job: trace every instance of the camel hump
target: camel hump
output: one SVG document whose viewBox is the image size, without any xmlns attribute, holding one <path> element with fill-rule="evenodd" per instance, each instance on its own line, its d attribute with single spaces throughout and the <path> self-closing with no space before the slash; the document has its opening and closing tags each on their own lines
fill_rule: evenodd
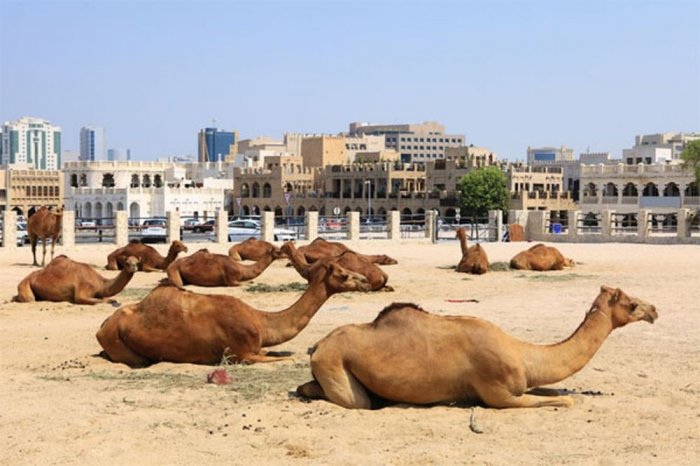
<svg viewBox="0 0 700 466">
<path fill-rule="evenodd" d="M 403 303 L 397 302 L 391 304 L 383 309 L 377 316 L 371 324 L 376 325 L 398 310 L 405 308 L 411 308 L 423 312 L 427 314 L 427 312 L 419 306 L 413 303 Z"/>
</svg>

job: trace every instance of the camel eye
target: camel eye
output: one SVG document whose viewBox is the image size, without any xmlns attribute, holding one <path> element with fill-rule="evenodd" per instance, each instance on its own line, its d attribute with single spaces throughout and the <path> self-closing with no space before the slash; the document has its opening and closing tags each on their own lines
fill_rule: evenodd
<svg viewBox="0 0 700 466">
<path fill-rule="evenodd" d="M 632 312 L 637 308 L 638 304 L 636 303 L 631 303 L 630 308 L 630 312 Z"/>
</svg>

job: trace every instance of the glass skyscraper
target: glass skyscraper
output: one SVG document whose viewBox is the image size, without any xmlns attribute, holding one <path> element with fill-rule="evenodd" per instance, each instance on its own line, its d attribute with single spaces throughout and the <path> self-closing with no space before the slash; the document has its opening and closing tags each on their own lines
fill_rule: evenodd
<svg viewBox="0 0 700 466">
<path fill-rule="evenodd" d="M 213 162 L 225 160 L 230 151 L 230 146 L 236 142 L 235 132 L 230 132 L 211 127 L 200 130 L 198 137 L 198 161 L 203 162 Z"/>
</svg>

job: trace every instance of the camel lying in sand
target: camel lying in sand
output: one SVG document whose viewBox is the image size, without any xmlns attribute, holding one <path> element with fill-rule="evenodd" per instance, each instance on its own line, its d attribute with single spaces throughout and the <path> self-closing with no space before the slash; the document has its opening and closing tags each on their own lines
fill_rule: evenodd
<svg viewBox="0 0 700 466">
<path fill-rule="evenodd" d="M 338 256 L 344 252 L 352 250 L 340 242 L 330 242 L 322 238 L 317 238 L 309 244 L 298 248 L 298 251 L 305 256 L 307 262 L 312 263 L 322 258 Z M 353 251 L 359 256 L 373 263 L 381 265 L 394 265 L 398 263 L 395 259 L 385 255 L 366 255 Z"/>
<path fill-rule="evenodd" d="M 181 287 L 188 284 L 202 286 L 238 286 L 242 282 L 256 278 L 275 260 L 281 256 L 279 251 L 270 253 L 254 264 L 248 265 L 232 259 L 228 255 L 210 253 L 207 249 L 202 249 L 191 255 L 178 259 L 167 268 L 168 279 L 175 285 Z"/>
<path fill-rule="evenodd" d="M 361 274 L 367 278 L 371 287 L 371 291 L 376 291 L 380 290 L 389 291 L 393 291 L 392 287 L 387 286 L 388 276 L 380 267 L 352 251 L 347 251 L 336 257 L 339 264 L 348 270 Z M 312 265 L 307 262 L 304 255 L 299 252 L 292 241 L 286 241 L 281 248 L 281 252 L 287 256 L 294 267 L 301 276 L 307 280 L 311 279 L 310 272 Z"/>
<path fill-rule="evenodd" d="M 188 248 L 179 240 L 173 241 L 166 257 L 161 256 L 156 249 L 149 245 L 144 244 L 137 240 L 134 240 L 127 245 L 114 251 L 108 255 L 108 261 L 106 269 L 111 270 L 119 270 L 123 268 L 127 258 L 131 256 L 136 257 L 139 261 L 138 270 L 148 272 L 165 270 L 177 257 L 180 252 L 187 252 Z"/>
<path fill-rule="evenodd" d="M 462 273 L 481 274 L 488 272 L 489 264 L 487 254 L 480 244 L 469 247 L 467 245 L 467 236 L 465 227 L 459 227 L 456 232 L 456 236 L 460 242 L 462 257 L 457 267 L 457 271 Z"/>
<path fill-rule="evenodd" d="M 27 233 L 30 241 L 33 258 L 33 265 L 37 266 L 39 265 L 36 258 L 36 244 L 41 239 L 43 252 L 41 267 L 45 266 L 46 247 L 47 241 L 51 239 L 51 257 L 53 260 L 55 246 L 62 234 L 62 227 L 63 209 L 59 208 L 57 211 L 53 211 L 44 206 L 29 217 L 27 224 Z"/>
<path fill-rule="evenodd" d="M 266 241 L 251 237 L 244 241 L 234 245 L 229 249 L 228 254 L 232 259 L 239 261 L 244 260 L 259 261 L 267 255 L 274 254 L 279 255 L 280 248 Z"/>
<path fill-rule="evenodd" d="M 18 284 L 18 295 L 14 297 L 13 301 L 22 302 L 51 301 L 57 302 L 66 301 L 76 304 L 96 304 L 106 302 L 116 302 L 106 299 L 117 294 L 124 288 L 138 268 L 138 260 L 135 256 L 127 258 L 125 265 L 118 275 L 111 279 L 104 278 L 89 265 L 84 263 L 74 261 L 64 255 L 60 255 L 51 261 L 45 268 L 31 273 Z"/>
<path fill-rule="evenodd" d="M 122 307 L 104 322 L 95 336 L 110 359 L 134 367 L 140 367 L 161 361 L 204 364 L 218 364 L 225 358 L 232 362 L 269 362 L 285 358 L 261 353 L 261 348 L 278 345 L 291 339 L 304 329 L 325 301 L 333 294 L 348 291 L 369 291 L 369 283 L 362 275 L 346 270 L 333 259 L 318 261 L 310 270 L 311 279 L 305 292 L 292 306 L 280 312 L 266 312 L 257 310 L 233 296 L 196 294 L 171 285 L 162 285 L 156 288 L 139 303 Z"/>
<path fill-rule="evenodd" d="M 526 250 L 519 253 L 510 260 L 510 267 L 514 269 L 525 270 L 544 271 L 561 270 L 565 267 L 573 267 L 575 264 L 573 260 L 566 258 L 554 247 L 545 246 L 544 244 L 538 244 Z"/>
<path fill-rule="evenodd" d="M 413 304 L 396 303 L 383 310 L 372 323 L 343 326 L 333 331 L 314 346 L 311 358 L 311 367 L 314 380 L 297 388 L 298 393 L 307 397 L 325 399 L 348 408 L 371 408 L 370 393 L 390 401 L 417 404 L 447 403 L 479 399 L 489 406 L 499 408 L 557 406 L 568 407 L 574 404 L 570 396 L 544 396 L 525 392 L 529 389 L 558 382 L 581 370 L 593 356 L 613 329 L 641 320 L 653 323 L 658 317 L 655 307 L 639 299 L 630 297 L 620 290 L 603 286 L 578 329 L 566 340 L 554 345 L 538 345 L 524 342 L 507 334 L 490 322 L 474 317 L 431 315 Z"/>
</svg>

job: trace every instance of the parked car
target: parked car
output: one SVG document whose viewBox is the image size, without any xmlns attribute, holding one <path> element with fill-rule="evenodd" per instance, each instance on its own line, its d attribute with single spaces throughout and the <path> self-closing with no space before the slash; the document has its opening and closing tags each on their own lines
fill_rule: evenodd
<svg viewBox="0 0 700 466">
<path fill-rule="evenodd" d="M 196 218 L 187 218 L 183 220 L 182 219 L 181 226 L 186 230 L 192 230 L 197 226 L 201 224 L 200 220 Z"/>
<path fill-rule="evenodd" d="M 95 228 L 97 225 L 95 221 L 93 220 L 88 220 L 84 219 L 86 220 L 77 220 L 76 225 L 80 228 Z"/>
<path fill-rule="evenodd" d="M 141 241 L 145 243 L 152 242 L 167 242 L 166 220 L 162 219 L 148 219 L 143 222 L 143 225 L 141 231 Z"/>
<path fill-rule="evenodd" d="M 228 240 L 231 242 L 238 242 L 253 237 L 259 238 L 261 235 L 261 224 L 259 221 L 250 219 L 239 219 L 228 222 Z M 277 241 L 296 240 L 297 236 L 295 231 L 287 229 L 275 227 L 273 230 L 274 234 L 274 240 Z"/>
<path fill-rule="evenodd" d="M 207 220 L 206 222 L 200 223 L 192 227 L 192 231 L 196 233 L 199 232 L 213 232 L 215 227 L 216 222 L 215 218 L 211 220 Z"/>
<path fill-rule="evenodd" d="M 29 243 L 29 238 L 28 233 L 25 226 L 21 224 L 17 224 L 16 243 L 17 246 L 22 246 Z M 0 223 L 0 243 L 2 243 L 2 233 L 3 231 L 2 226 Z"/>
</svg>

